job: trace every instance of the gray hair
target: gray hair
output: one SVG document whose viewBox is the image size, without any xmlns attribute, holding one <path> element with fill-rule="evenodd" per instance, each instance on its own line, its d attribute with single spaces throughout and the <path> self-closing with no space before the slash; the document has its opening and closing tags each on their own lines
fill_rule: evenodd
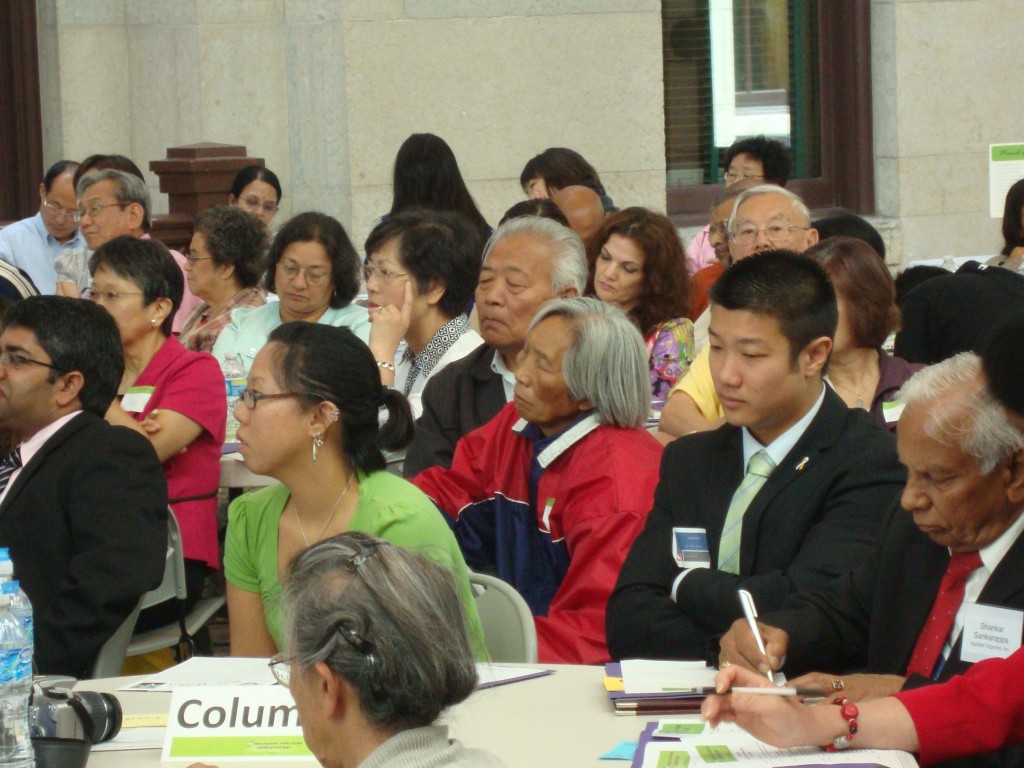
<svg viewBox="0 0 1024 768">
<path fill-rule="evenodd" d="M 585 292 L 588 275 L 588 267 L 585 248 L 579 236 L 570 229 L 553 220 L 534 216 L 523 216 L 508 221 L 498 227 L 493 233 L 486 244 L 483 253 L 482 263 L 485 263 L 492 248 L 504 238 L 519 235 L 527 235 L 546 241 L 552 249 L 551 282 L 552 294 L 557 295 L 566 289 L 574 289 L 579 296 Z"/>
<path fill-rule="evenodd" d="M 363 715 L 376 727 L 394 731 L 431 725 L 447 707 L 467 699 L 477 683 L 477 673 L 465 626 L 462 609 L 450 572 L 420 555 L 359 532 L 350 532 L 320 541 L 298 554 L 290 567 L 290 577 L 281 595 L 287 645 L 298 666 L 305 671 L 322 662 L 356 689 Z"/>
<path fill-rule="evenodd" d="M 904 384 L 897 396 L 907 407 L 929 403 L 930 417 L 925 427 L 925 434 L 946 445 L 953 444 L 977 460 L 981 473 L 987 475 L 1024 445 L 1024 434 L 1010 424 L 1006 410 L 990 395 L 984 384 L 980 357 L 970 352 L 965 352 L 919 371 Z M 930 404 L 941 399 L 945 402 Z M 945 397 L 951 393 L 956 397 Z"/>
<path fill-rule="evenodd" d="M 552 300 L 544 304 L 532 321 L 530 331 L 543 320 L 552 317 L 564 317 L 570 322 L 571 346 L 563 357 L 562 370 L 570 398 L 576 402 L 587 401 L 591 403 L 601 422 L 620 427 L 631 428 L 644 426 L 650 412 L 651 398 L 648 357 L 643 339 L 635 325 L 617 306 L 592 298 L 575 297 Z"/>
<path fill-rule="evenodd" d="M 102 169 L 88 172 L 78 182 L 76 193 L 80 201 L 88 188 L 101 181 L 110 180 L 114 181 L 114 195 L 118 204 L 124 206 L 134 203 L 138 203 L 142 206 L 144 214 L 142 227 L 144 231 L 148 231 L 151 226 L 150 216 L 151 208 L 151 201 L 148 189 L 144 181 L 137 176 L 114 169 Z"/>
<path fill-rule="evenodd" d="M 808 226 L 812 225 L 809 209 L 801 198 L 793 192 L 780 186 L 768 184 L 762 184 L 742 191 L 736 198 L 728 223 L 729 232 L 733 231 L 738 209 L 744 202 L 753 197 L 770 194 L 779 195 L 788 199 L 797 215 Z"/>
</svg>

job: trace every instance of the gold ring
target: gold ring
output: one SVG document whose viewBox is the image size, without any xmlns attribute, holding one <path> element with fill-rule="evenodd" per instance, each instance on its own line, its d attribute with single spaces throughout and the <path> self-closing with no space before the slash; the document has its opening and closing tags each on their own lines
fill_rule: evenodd
<svg viewBox="0 0 1024 768">
<path fill-rule="evenodd" d="M 730 662 L 727 660 L 720 660 L 720 669 L 724 669 L 730 666 L 731 666 Z"/>
<path fill-rule="evenodd" d="M 845 687 L 844 682 L 840 679 L 836 679 L 832 681 L 832 689 L 835 691 L 842 691 Z"/>
</svg>

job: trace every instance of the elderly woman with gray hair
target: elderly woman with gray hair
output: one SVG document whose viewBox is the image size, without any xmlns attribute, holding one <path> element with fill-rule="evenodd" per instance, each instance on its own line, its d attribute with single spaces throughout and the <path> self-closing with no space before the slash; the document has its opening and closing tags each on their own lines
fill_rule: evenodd
<svg viewBox="0 0 1024 768">
<path fill-rule="evenodd" d="M 322 766 L 370 768 L 499 768 L 503 764 L 489 753 L 467 748 L 448 737 L 447 727 L 435 724 L 445 709 L 466 699 L 475 689 L 477 674 L 452 576 L 446 569 L 415 553 L 361 533 L 349 532 L 316 543 L 295 556 L 283 595 L 287 656 L 276 655 L 269 663 L 276 679 L 290 689 L 296 704 L 307 745 Z"/>
<path fill-rule="evenodd" d="M 548 301 L 532 321 L 516 369 L 515 398 L 488 423 L 463 437 L 457 444 L 451 469 L 431 468 L 411 480 L 446 513 L 471 567 L 490 567 L 522 593 L 535 616 L 540 661 L 593 664 L 609 660 L 605 637 L 605 605 L 631 543 L 643 526 L 657 481 L 662 446 L 644 430 L 650 395 L 646 349 L 638 330 L 619 308 L 588 297 Z"/>
</svg>

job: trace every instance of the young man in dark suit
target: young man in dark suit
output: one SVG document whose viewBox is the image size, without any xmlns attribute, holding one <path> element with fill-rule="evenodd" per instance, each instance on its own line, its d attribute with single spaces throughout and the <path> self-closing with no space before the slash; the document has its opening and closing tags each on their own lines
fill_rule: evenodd
<svg viewBox="0 0 1024 768">
<path fill-rule="evenodd" d="M 736 590 L 749 589 L 760 611 L 776 610 L 792 593 L 821 587 L 869 554 L 888 509 L 905 479 L 891 436 L 876 426 L 864 410 L 848 408 L 823 381 L 838 315 L 835 295 L 826 275 L 816 263 L 789 251 L 766 251 L 742 260 L 720 278 L 711 291 L 710 358 L 712 377 L 728 423 L 716 430 L 681 438 L 670 444 L 663 457 L 654 506 L 623 567 L 607 611 L 608 644 L 614 658 L 705 659 L 711 639 L 725 632 L 742 613 Z"/>
<path fill-rule="evenodd" d="M 22 442 L 0 465 L 0 546 L 9 548 L 17 576 L 33 605 L 37 672 L 81 677 L 100 648 L 134 608 L 142 594 L 158 585 L 163 575 L 167 535 L 167 490 L 162 468 L 150 443 L 136 432 L 104 422 L 104 415 L 117 392 L 124 366 L 119 332 L 111 316 L 99 306 L 83 300 L 48 296 L 27 298 L 8 311 L 0 341 L 0 424 L 14 431 Z"/>
</svg>

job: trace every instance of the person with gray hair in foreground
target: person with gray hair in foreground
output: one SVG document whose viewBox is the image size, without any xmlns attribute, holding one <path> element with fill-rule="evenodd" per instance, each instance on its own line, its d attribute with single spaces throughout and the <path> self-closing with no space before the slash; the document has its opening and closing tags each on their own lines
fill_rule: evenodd
<svg viewBox="0 0 1024 768">
<path fill-rule="evenodd" d="M 458 741 L 449 738 L 447 726 L 435 724 L 445 709 L 466 700 L 478 683 L 474 659 L 462 619 L 462 611 L 451 573 L 423 556 L 362 533 L 349 532 L 318 542 L 299 553 L 292 563 L 282 598 L 288 656 L 274 656 L 269 663 L 276 679 L 293 693 L 307 746 L 321 765 L 342 768 L 501 768 L 502 763 L 490 753 L 466 748 Z"/>
<path fill-rule="evenodd" d="M 514 402 L 505 406 L 494 419 L 459 440 L 450 470 L 435 467 L 411 479 L 447 515 L 470 567 L 490 568 L 520 591 L 535 615 L 540 661 L 593 664 L 609 660 L 604 628 L 605 605 L 629 546 L 642 527 L 652 500 L 662 448 L 644 428 L 650 406 L 646 351 L 638 330 L 619 308 L 594 299 L 573 298 L 549 301 L 531 322 L 517 366 Z"/>
</svg>

